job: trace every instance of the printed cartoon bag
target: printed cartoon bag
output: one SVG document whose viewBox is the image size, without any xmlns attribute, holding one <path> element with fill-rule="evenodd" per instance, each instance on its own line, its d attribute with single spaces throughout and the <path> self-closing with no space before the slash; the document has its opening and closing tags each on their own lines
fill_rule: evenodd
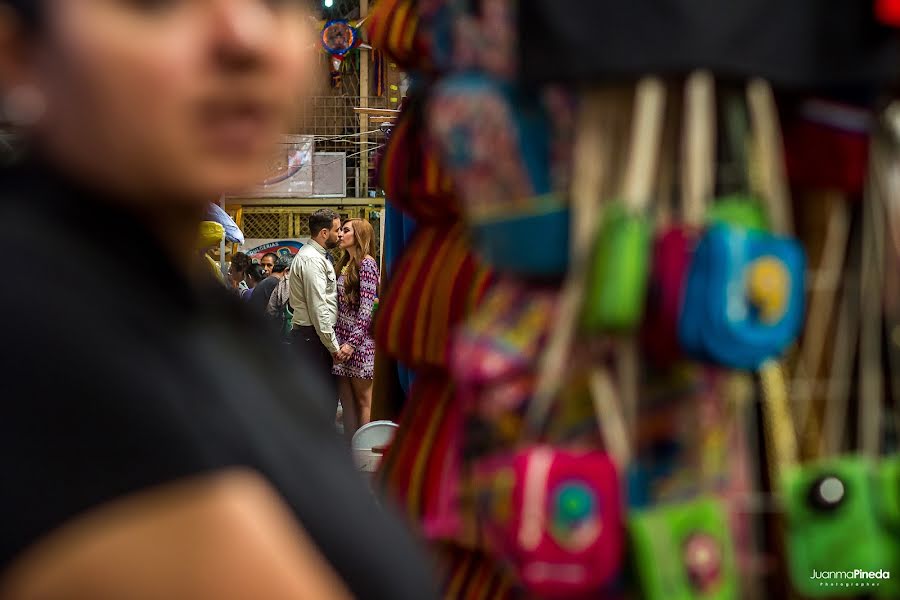
<svg viewBox="0 0 900 600">
<path fill-rule="evenodd" d="M 881 486 L 873 463 L 863 458 L 845 457 L 808 465 L 787 472 L 783 481 L 783 489 L 788 508 L 788 525 L 787 536 L 790 568 L 794 585 L 803 594 L 816 597 L 847 596 L 846 589 L 822 586 L 822 576 L 816 577 L 815 572 L 822 573 L 827 571 L 852 572 L 858 569 L 869 572 L 875 572 L 899 566 L 888 559 L 896 539 L 895 534 L 880 520 L 879 507 L 883 506 L 886 499 L 878 497 L 890 488 Z M 889 582 L 878 582 L 883 586 Z"/>
<path fill-rule="evenodd" d="M 527 589 L 541 598 L 576 598 L 601 589 L 615 578 L 620 567 L 624 536 L 622 530 L 623 509 L 617 469 L 607 453 L 595 450 L 567 450 L 545 445 L 527 446 L 510 456 L 496 456 L 477 465 L 476 486 L 485 491 L 480 512 L 486 516 L 486 533 L 495 550 L 512 561 L 521 580 Z"/>
<path fill-rule="evenodd" d="M 720 500 L 713 498 L 701 498 L 687 503 L 661 507 L 646 511 L 639 511 L 629 518 L 629 531 L 636 569 L 644 597 L 648 600 L 695 600 L 705 599 L 728 600 L 738 597 L 738 580 L 734 549 L 727 514 Z"/>
<path fill-rule="evenodd" d="M 642 342 L 648 356 L 658 365 L 670 365 L 680 354 L 678 343 L 677 326 L 684 293 L 684 286 L 691 258 L 705 222 L 704 209 L 713 193 L 714 181 L 711 167 L 715 161 L 715 131 L 712 125 L 715 117 L 714 81 L 711 74 L 697 71 L 689 77 L 685 86 L 681 172 L 681 222 L 667 227 L 658 233 L 653 245 L 647 310 L 642 329 Z"/>
<path fill-rule="evenodd" d="M 883 141 L 874 146 L 861 232 L 862 246 L 859 287 L 867 293 L 861 294 L 857 312 L 851 309 L 853 295 L 859 291 L 851 282 L 845 285 L 835 343 L 836 365 L 832 365 L 834 379 L 849 379 L 853 373 L 852 352 L 837 354 L 846 345 L 855 346 L 855 334 L 850 341 L 844 338 L 851 325 L 859 324 L 858 402 L 859 406 L 857 441 L 861 451 L 858 455 L 837 456 L 846 425 L 848 390 L 829 399 L 826 409 L 823 445 L 825 457 L 803 466 L 786 465 L 780 478 L 787 508 L 787 535 L 789 566 L 794 587 L 806 595 L 817 597 L 846 595 L 844 577 L 860 584 L 879 597 L 894 598 L 900 594 L 900 581 L 892 573 L 900 568 L 900 544 L 897 536 L 900 511 L 898 478 L 900 458 L 896 455 L 879 459 L 882 436 L 882 330 L 884 246 L 877 242 L 883 239 L 885 221 L 883 217 L 887 162 L 882 153 Z M 835 572 L 840 573 L 839 585 L 827 585 Z"/>
<path fill-rule="evenodd" d="M 789 571 L 793 585 L 800 593 L 810 597 L 846 596 L 845 578 L 882 597 L 893 598 L 898 592 L 896 581 L 884 579 L 884 574 L 872 576 L 867 575 L 896 567 L 898 555 L 892 519 L 894 494 L 889 481 L 896 468 L 895 461 L 890 459 L 878 464 L 872 459 L 862 456 L 829 457 L 798 466 L 793 416 L 788 406 L 786 388 L 780 368 L 770 362 L 761 368 L 764 393 L 765 430 L 772 478 L 779 483 L 786 508 L 786 535 Z M 845 398 L 835 400 L 835 405 L 844 405 Z M 863 437 L 878 436 L 873 431 Z M 828 412 L 839 412 L 836 406 Z"/>
<path fill-rule="evenodd" d="M 755 370 L 767 359 L 781 354 L 798 335 L 803 319 L 805 265 L 803 251 L 794 240 L 722 225 L 717 225 L 709 230 L 697 248 L 689 274 L 679 332 L 682 345 L 691 356 L 711 360 L 733 368 Z"/>
<path fill-rule="evenodd" d="M 802 247 L 793 239 L 785 236 L 791 232 L 784 191 L 776 181 L 782 169 L 774 104 L 770 88 L 763 81 L 754 81 L 748 87 L 748 102 L 751 107 L 759 156 L 770 168 L 765 174 L 771 220 L 778 235 L 720 223 L 710 228 L 697 247 L 690 268 L 679 326 L 679 338 L 682 346 L 689 355 L 739 369 L 755 370 L 767 359 L 779 356 L 796 338 L 802 325 L 804 301 L 805 259 Z"/>
<path fill-rule="evenodd" d="M 584 326 L 590 331 L 603 330 L 627 331 L 636 327 L 642 317 L 650 266 L 651 226 L 646 211 L 651 197 L 661 139 L 665 100 L 665 87 L 659 79 L 648 78 L 639 82 L 637 86 L 629 156 L 622 193 L 622 201 L 610 204 L 604 212 L 592 259 L 593 263 L 583 318 Z"/>
<path fill-rule="evenodd" d="M 666 391 L 668 397 L 659 405 L 646 406 L 647 394 L 642 395 L 641 428 L 678 427 L 682 439 L 672 440 L 672 430 L 668 431 L 669 464 L 652 461 L 658 453 L 648 454 L 645 444 L 629 475 L 629 497 L 631 509 L 628 522 L 630 544 L 637 577 L 643 597 L 649 600 L 674 598 L 687 600 L 715 598 L 724 600 L 739 597 L 738 547 L 750 555 L 752 543 L 747 530 L 748 522 L 732 499 L 743 500 L 750 490 L 742 442 L 741 411 L 749 395 L 731 378 L 712 367 L 685 366 L 674 380 L 670 378 L 660 381 L 660 392 Z M 677 381 L 683 387 L 677 398 L 670 397 Z M 668 473 L 648 471 L 648 467 L 668 466 Z M 660 422 L 655 426 L 647 420 Z"/>
<path fill-rule="evenodd" d="M 547 108 L 537 96 L 477 73 L 463 73 L 446 78 L 437 85 L 429 104 L 428 119 L 431 131 L 460 195 L 464 214 L 472 236 L 473 247 L 486 262 L 498 271 L 527 276 L 548 277 L 563 275 L 568 264 L 570 214 L 567 201 L 554 180 L 555 130 Z"/>
<path fill-rule="evenodd" d="M 685 86 L 681 171 L 681 219 L 679 223 L 663 227 L 654 241 L 650 291 L 643 329 L 642 341 L 648 356 L 657 366 L 666 367 L 681 355 L 678 339 L 678 324 L 685 295 L 687 276 L 694 253 L 707 223 L 722 223 L 744 228 L 763 231 L 767 229 L 766 218 L 762 206 L 753 195 L 744 192 L 728 194 L 710 202 L 715 191 L 717 154 L 716 147 L 716 127 L 717 107 L 715 95 L 715 81 L 710 73 L 701 71 L 689 75 Z M 746 143 L 746 130 L 743 106 L 733 94 L 725 93 L 725 100 L 732 164 L 742 172 L 750 168 L 743 148 Z"/>
<path fill-rule="evenodd" d="M 476 505 L 488 546 L 495 554 L 509 562 L 527 591 L 541 598 L 589 598 L 615 589 L 622 563 L 624 548 L 624 501 L 617 462 L 622 457 L 619 445 L 608 432 L 624 427 L 620 422 L 614 387 L 605 375 L 593 375 L 576 366 L 557 399 L 551 429 L 543 441 L 530 442 L 533 432 L 526 431 L 517 448 L 496 452 L 473 462 L 473 485 Z M 593 425 L 593 430 L 574 435 L 567 425 L 580 418 L 582 409 L 587 409 L 586 417 Z M 605 448 L 597 446 L 598 421 Z"/>
</svg>

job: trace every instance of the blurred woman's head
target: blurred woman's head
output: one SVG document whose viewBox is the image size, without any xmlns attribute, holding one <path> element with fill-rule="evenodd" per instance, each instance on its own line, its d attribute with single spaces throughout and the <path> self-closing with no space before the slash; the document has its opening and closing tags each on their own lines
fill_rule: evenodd
<svg viewBox="0 0 900 600">
<path fill-rule="evenodd" d="M 339 231 L 339 245 L 344 252 L 338 263 L 337 269 L 344 277 L 344 291 L 351 305 L 359 305 L 360 296 L 359 292 L 360 284 L 359 273 L 360 265 L 367 256 L 372 256 L 374 252 L 374 229 L 368 221 L 363 219 L 350 219 L 345 222 Z"/>
<path fill-rule="evenodd" d="M 217 197 L 220 193 L 242 189 L 262 179 L 277 137 L 286 131 L 310 68 L 310 26 L 302 0 L 0 0 L 0 104 L 9 119 L 22 125 L 30 146 L 54 164 L 136 201 L 195 203 Z"/>
<path fill-rule="evenodd" d="M 374 231 L 372 226 L 368 221 L 361 219 L 348 219 L 341 228 L 339 234 L 339 246 L 346 251 L 357 254 L 357 259 L 361 261 L 365 256 L 373 254 Z"/>
</svg>

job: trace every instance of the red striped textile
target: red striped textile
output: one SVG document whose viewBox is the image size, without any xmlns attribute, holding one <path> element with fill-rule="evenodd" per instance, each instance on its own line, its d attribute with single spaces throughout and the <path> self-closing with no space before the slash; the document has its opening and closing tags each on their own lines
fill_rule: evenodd
<svg viewBox="0 0 900 600">
<path fill-rule="evenodd" d="M 488 287 L 492 275 L 470 251 L 462 223 L 457 223 L 451 226 L 423 226 L 417 233 L 396 265 L 380 305 L 375 324 L 375 339 L 381 350 L 410 368 L 431 368 L 447 369 L 449 365 L 451 334 L 456 325 L 469 315 Z"/>
<path fill-rule="evenodd" d="M 384 51 L 403 68 L 408 68 L 416 66 L 418 59 L 415 43 L 416 33 L 419 27 L 419 20 L 416 8 L 411 0 L 380 0 L 373 10 L 368 20 L 367 29 L 369 43 L 375 48 Z"/>
<path fill-rule="evenodd" d="M 427 139 L 423 118 L 424 99 L 420 97 L 410 99 L 391 135 L 384 152 L 378 162 L 378 176 L 380 184 L 392 204 L 418 221 L 431 222 L 445 222 L 460 215 L 460 207 L 454 192 L 450 176 L 440 163 L 438 155 Z"/>
<path fill-rule="evenodd" d="M 454 545 L 441 545 L 438 550 L 439 557 L 445 568 L 442 583 L 443 597 L 447 600 L 506 600 L 525 599 L 525 595 L 517 586 L 510 574 L 492 558 L 478 551 L 465 549 Z"/>
</svg>

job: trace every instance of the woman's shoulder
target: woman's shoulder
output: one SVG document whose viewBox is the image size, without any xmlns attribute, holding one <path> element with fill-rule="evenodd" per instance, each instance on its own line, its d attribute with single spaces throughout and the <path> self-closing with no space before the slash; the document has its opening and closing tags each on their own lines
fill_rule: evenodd
<svg viewBox="0 0 900 600">
<path fill-rule="evenodd" d="M 377 279 L 380 277 L 378 263 L 375 259 L 370 256 L 366 256 L 363 260 L 360 266 L 360 275 L 364 274 L 372 279 Z"/>
<path fill-rule="evenodd" d="M 378 263 L 374 257 L 367 255 L 363 260 L 360 267 L 367 267 L 370 269 L 378 270 Z"/>
</svg>

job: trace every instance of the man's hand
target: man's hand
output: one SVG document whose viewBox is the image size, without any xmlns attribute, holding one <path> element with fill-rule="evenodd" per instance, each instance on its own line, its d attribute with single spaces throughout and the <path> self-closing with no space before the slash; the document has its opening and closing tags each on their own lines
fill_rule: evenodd
<svg viewBox="0 0 900 600">
<path fill-rule="evenodd" d="M 340 351 L 331 355 L 335 364 L 341 364 L 345 359 L 341 357 L 343 356 L 342 355 Z"/>
<path fill-rule="evenodd" d="M 355 350 L 352 346 L 348 344 L 344 344 L 340 349 L 337 355 L 340 362 L 344 362 L 351 357 Z"/>
</svg>

